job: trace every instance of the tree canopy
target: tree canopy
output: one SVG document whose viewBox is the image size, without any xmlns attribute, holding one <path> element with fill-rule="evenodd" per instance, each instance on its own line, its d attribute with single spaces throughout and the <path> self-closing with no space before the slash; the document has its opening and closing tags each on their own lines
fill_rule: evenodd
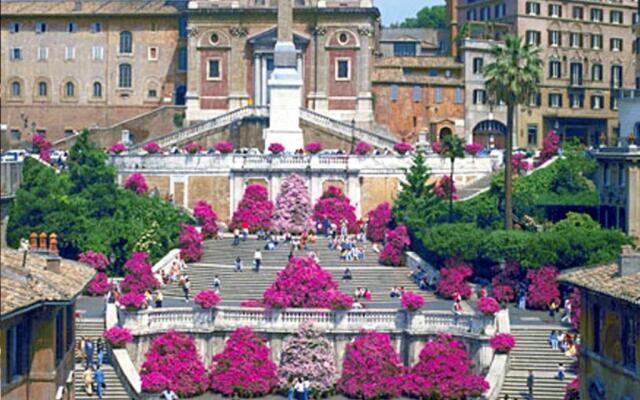
<svg viewBox="0 0 640 400">
<path fill-rule="evenodd" d="M 412 28 L 425 28 L 442 29 L 448 27 L 447 15 L 447 11 L 444 5 L 431 6 L 427 6 L 418 11 L 416 17 L 411 17 L 407 18 L 402 22 L 398 24 L 392 24 L 391 27 Z"/>
</svg>

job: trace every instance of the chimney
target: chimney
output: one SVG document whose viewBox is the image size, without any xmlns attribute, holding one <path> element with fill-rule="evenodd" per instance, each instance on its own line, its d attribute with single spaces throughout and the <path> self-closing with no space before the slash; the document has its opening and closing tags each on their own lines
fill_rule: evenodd
<svg viewBox="0 0 640 400">
<path fill-rule="evenodd" d="M 623 246 L 621 254 L 618 260 L 619 274 L 621 277 L 628 276 L 634 274 L 640 274 L 640 252 L 635 252 L 631 246 Z"/>
<path fill-rule="evenodd" d="M 61 270 L 60 268 L 61 264 L 61 258 L 57 256 L 48 256 L 46 259 L 46 270 L 49 271 L 60 274 Z"/>
</svg>

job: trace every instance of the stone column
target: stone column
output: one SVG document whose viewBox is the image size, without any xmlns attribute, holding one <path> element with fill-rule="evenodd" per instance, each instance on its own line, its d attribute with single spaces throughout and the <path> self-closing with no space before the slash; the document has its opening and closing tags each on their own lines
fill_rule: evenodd
<svg viewBox="0 0 640 400">
<path fill-rule="evenodd" d="M 370 38 L 374 30 L 371 26 L 363 26 L 358 28 L 358 32 L 360 37 L 360 47 L 357 59 L 358 63 L 358 93 L 355 117 L 355 120 L 359 122 L 369 122 L 373 120 L 373 96 L 371 90 L 371 74 L 370 55 L 371 51 L 370 46 L 371 42 Z"/>
<path fill-rule="evenodd" d="M 186 107 L 186 115 L 187 125 L 191 122 L 200 119 L 199 115 L 201 111 L 199 93 L 200 95 L 200 83 L 201 79 L 200 60 L 200 53 L 197 48 L 198 34 L 199 33 L 197 27 L 189 26 L 188 30 L 187 49 L 188 58 L 187 63 L 188 67 L 187 80 Z"/>
<path fill-rule="evenodd" d="M 248 34 L 248 28 L 241 27 L 232 27 L 229 31 L 231 35 L 231 46 L 229 63 L 228 67 L 229 103 L 229 110 L 240 108 L 247 105 L 249 96 L 247 92 L 246 81 L 247 68 L 244 56 L 244 51 L 246 43 L 246 37 Z"/>
</svg>

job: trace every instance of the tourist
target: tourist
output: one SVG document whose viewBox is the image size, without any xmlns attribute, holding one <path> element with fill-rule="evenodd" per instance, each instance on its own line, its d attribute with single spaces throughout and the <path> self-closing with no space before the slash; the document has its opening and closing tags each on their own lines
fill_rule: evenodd
<svg viewBox="0 0 640 400">
<path fill-rule="evenodd" d="M 96 385 L 96 392 L 98 396 L 98 399 L 102 399 L 104 389 L 106 385 L 105 384 L 105 378 L 104 371 L 102 370 L 100 365 L 98 364 L 94 373 L 94 378 Z"/>
<path fill-rule="evenodd" d="M 162 270 L 160 276 L 162 285 L 165 286 L 168 284 L 169 280 L 169 278 L 164 270 Z"/>
<path fill-rule="evenodd" d="M 243 264 L 242 260 L 240 256 L 237 256 L 235 262 L 234 272 L 242 272 L 243 268 Z"/>
<path fill-rule="evenodd" d="M 247 241 L 249 233 L 249 225 L 245 222 L 244 222 L 240 225 L 242 225 L 242 241 Z"/>
<path fill-rule="evenodd" d="M 93 372 L 91 368 L 91 366 L 86 366 L 83 374 L 84 386 L 85 393 L 89 396 L 92 396 L 93 392 Z"/>
<path fill-rule="evenodd" d="M 257 240 L 262 240 L 266 239 L 266 233 L 263 228 L 260 228 L 257 232 Z"/>
<path fill-rule="evenodd" d="M 358 301 L 357 300 L 353 303 L 352 308 L 352 309 L 356 310 L 361 309 L 363 309 L 363 305 Z"/>
<path fill-rule="evenodd" d="M 179 278 L 180 270 L 177 261 L 174 261 L 171 267 L 170 274 L 170 278 L 172 282 L 177 282 Z"/>
<path fill-rule="evenodd" d="M 519 300 L 518 303 L 518 308 L 522 310 L 525 310 L 526 308 L 526 304 L 527 298 L 526 291 L 522 291 L 520 294 Z"/>
<path fill-rule="evenodd" d="M 174 400 L 178 399 L 177 394 L 176 396 L 175 392 L 168 388 L 166 388 L 161 394 L 163 399 L 166 400 Z"/>
<path fill-rule="evenodd" d="M 219 293 L 221 288 L 221 282 L 218 275 L 216 274 L 214 277 L 212 284 L 214 292 L 217 293 Z"/>
<path fill-rule="evenodd" d="M 577 354 L 577 346 L 576 342 L 573 342 L 566 351 L 564 355 L 571 358 L 575 358 Z"/>
<path fill-rule="evenodd" d="M 216 232 L 215 236 L 215 240 L 223 240 L 223 232 L 221 228 L 219 228 Z"/>
<path fill-rule="evenodd" d="M 563 364 L 564 363 L 559 363 L 558 366 L 557 371 L 556 378 L 561 381 L 564 380 L 565 376 L 565 368 Z"/>
<path fill-rule="evenodd" d="M 551 346 L 552 350 L 558 350 L 559 339 L 556 331 L 554 330 L 552 330 L 549 336 L 549 343 Z"/>
<path fill-rule="evenodd" d="M 398 288 L 399 287 L 392 287 L 390 291 L 390 298 L 399 298 L 400 296 L 400 292 Z"/>
<path fill-rule="evenodd" d="M 368 288 L 365 288 L 363 292 L 363 298 L 367 301 L 371 301 L 372 297 L 372 295 Z"/>
<path fill-rule="evenodd" d="M 351 280 L 352 278 L 352 272 L 348 266 L 345 270 L 344 270 L 342 279 L 345 280 Z"/>
<path fill-rule="evenodd" d="M 152 295 L 151 291 L 147 290 L 146 290 L 144 294 L 145 300 L 148 305 L 151 305 L 152 303 Z"/>
<path fill-rule="evenodd" d="M 155 300 L 155 307 L 158 308 L 162 308 L 163 302 L 163 295 L 161 291 L 159 290 L 157 290 Z"/>
<path fill-rule="evenodd" d="M 535 378 L 532 370 L 529 370 L 529 373 L 527 379 L 527 386 L 528 390 L 529 400 L 533 400 L 533 391 Z"/>
<path fill-rule="evenodd" d="M 189 292 L 191 284 L 190 281 L 188 277 L 187 276 L 184 280 L 182 287 L 186 303 L 189 303 Z"/>
<path fill-rule="evenodd" d="M 380 249 L 378 243 L 373 243 L 372 247 L 372 251 L 376 253 L 377 254 L 378 254 L 380 253 Z"/>
<path fill-rule="evenodd" d="M 93 363 L 94 344 L 92 340 L 85 340 L 84 348 L 84 352 L 87 366 L 91 366 Z"/>
<path fill-rule="evenodd" d="M 84 347 L 86 342 L 86 340 L 84 336 L 81 336 L 80 340 L 77 342 L 76 349 L 76 353 L 80 353 L 80 356 L 84 363 L 86 364 L 86 356 L 84 351 Z M 78 322 L 80 321 L 75 321 Z"/>
<path fill-rule="evenodd" d="M 454 315 L 455 318 L 460 317 L 458 316 L 462 315 L 463 309 L 459 300 L 456 300 L 453 305 L 452 307 L 452 311 Z"/>
<path fill-rule="evenodd" d="M 399 297 L 402 297 L 404 294 L 406 290 L 404 286 L 401 286 L 399 289 Z"/>
<path fill-rule="evenodd" d="M 238 246 L 240 243 L 240 236 L 239 238 L 240 232 L 238 228 L 235 228 L 233 231 L 233 236 L 234 236 L 232 245 L 234 246 Z"/>
<path fill-rule="evenodd" d="M 343 218 L 341 222 L 341 236 L 346 238 L 348 234 L 348 230 L 347 223 L 346 219 Z"/>
<path fill-rule="evenodd" d="M 324 235 L 326 239 L 329 236 L 330 226 L 331 225 L 329 220 L 328 216 L 325 215 L 323 218 L 322 227 L 323 225 Z"/>
<path fill-rule="evenodd" d="M 556 300 L 552 300 L 549 305 L 549 317 L 553 318 L 551 319 L 555 318 L 555 314 L 557 309 L 557 305 L 555 301 Z"/>
<path fill-rule="evenodd" d="M 103 342 L 102 338 L 98 338 L 96 344 L 96 348 L 97 362 L 99 366 L 103 364 L 105 353 L 105 346 Z"/>
<path fill-rule="evenodd" d="M 317 236 L 312 232 L 314 231 L 309 231 L 308 236 L 308 242 L 312 244 L 316 244 L 317 242 Z"/>
<path fill-rule="evenodd" d="M 303 381 L 301 377 L 298 377 L 294 386 L 295 392 L 295 396 L 296 400 L 303 400 L 304 394 L 304 385 Z"/>
<path fill-rule="evenodd" d="M 568 322 L 570 321 L 571 313 L 571 309 L 572 307 L 570 298 L 566 298 L 564 302 L 564 315 L 561 319 L 561 322 Z"/>
<path fill-rule="evenodd" d="M 303 381 L 303 385 L 304 393 L 303 398 L 304 400 L 308 400 L 309 391 L 310 387 L 310 383 L 309 379 L 305 376 Z"/>
<path fill-rule="evenodd" d="M 288 380 L 288 387 L 289 385 L 288 394 L 288 400 L 294 400 L 295 394 L 295 385 L 291 376 L 290 376 Z"/>
<path fill-rule="evenodd" d="M 479 292 L 479 298 L 483 298 L 487 296 L 487 291 L 485 287 L 486 286 L 482 286 Z"/>
<path fill-rule="evenodd" d="M 262 259 L 262 254 L 259 248 L 254 252 L 254 265 L 256 274 L 259 271 Z"/>
</svg>

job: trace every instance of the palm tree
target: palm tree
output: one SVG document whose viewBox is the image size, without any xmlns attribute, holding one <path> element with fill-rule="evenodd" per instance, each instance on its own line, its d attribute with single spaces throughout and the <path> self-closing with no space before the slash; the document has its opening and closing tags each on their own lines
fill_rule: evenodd
<svg viewBox="0 0 640 400">
<path fill-rule="evenodd" d="M 521 39 L 516 36 L 508 35 L 505 39 L 505 45 L 493 45 L 490 51 L 495 58 L 495 62 L 487 65 L 483 72 L 486 79 L 485 83 L 491 101 L 506 104 L 507 108 L 507 136 L 505 142 L 505 151 L 506 155 L 505 166 L 505 230 L 512 230 L 513 222 L 512 193 L 512 173 L 511 162 L 513 149 L 514 121 L 516 106 L 529 103 L 532 97 L 538 93 L 538 85 L 541 78 L 542 64 L 537 47 L 522 43 Z"/>
<path fill-rule="evenodd" d="M 439 153 L 441 157 L 447 158 L 450 160 L 451 168 L 450 172 L 449 205 L 449 222 L 452 222 L 453 218 L 453 203 L 454 189 L 453 191 L 454 183 L 454 163 L 457 158 L 464 158 L 463 141 L 457 136 L 452 134 L 444 137 L 441 142 L 441 149 Z"/>
</svg>

